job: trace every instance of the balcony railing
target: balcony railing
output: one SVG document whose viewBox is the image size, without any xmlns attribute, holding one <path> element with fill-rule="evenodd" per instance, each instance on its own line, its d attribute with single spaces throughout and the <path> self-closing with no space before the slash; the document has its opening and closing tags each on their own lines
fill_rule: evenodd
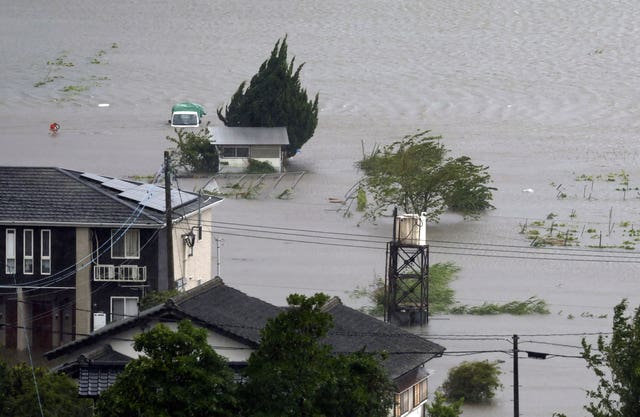
<svg viewBox="0 0 640 417">
<path fill-rule="evenodd" d="M 146 266 L 128 265 L 96 265 L 94 268 L 94 281 L 105 281 L 128 282 L 145 282 L 147 275 Z"/>
</svg>

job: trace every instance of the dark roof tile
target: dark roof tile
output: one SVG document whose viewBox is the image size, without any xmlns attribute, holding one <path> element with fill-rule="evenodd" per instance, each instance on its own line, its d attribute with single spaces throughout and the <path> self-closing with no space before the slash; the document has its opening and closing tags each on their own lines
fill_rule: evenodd
<svg viewBox="0 0 640 417">
<path fill-rule="evenodd" d="M 140 227 L 161 227 L 164 223 L 164 213 L 147 207 L 140 211 L 135 211 L 137 203 L 118 196 L 120 191 L 105 187 L 99 182 L 83 176 L 81 172 L 51 167 L 16 167 L 0 166 L 0 224 L 61 225 L 77 226 L 82 225 L 118 225 L 128 222 Z M 221 200 L 214 197 L 200 197 L 196 194 L 188 193 L 196 198 L 189 203 L 174 209 L 173 218 L 178 219 Z M 128 183 L 141 184 L 132 181 Z"/>
</svg>

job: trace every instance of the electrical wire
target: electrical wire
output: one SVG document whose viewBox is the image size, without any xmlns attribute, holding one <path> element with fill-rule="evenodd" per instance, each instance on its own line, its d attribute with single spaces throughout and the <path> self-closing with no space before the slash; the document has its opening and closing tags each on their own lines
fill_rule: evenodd
<svg viewBox="0 0 640 417">
<path fill-rule="evenodd" d="M 574 248 L 536 248 L 528 246 L 451 241 L 435 241 L 428 241 L 429 251 L 434 254 L 534 260 L 623 263 L 640 263 L 640 253 L 631 253 L 627 251 L 620 251 Z M 317 245 L 378 250 L 383 250 L 383 245 L 388 243 L 389 239 L 381 236 L 303 229 L 236 223 L 209 221 L 202 221 L 206 232 L 229 236 Z"/>
</svg>

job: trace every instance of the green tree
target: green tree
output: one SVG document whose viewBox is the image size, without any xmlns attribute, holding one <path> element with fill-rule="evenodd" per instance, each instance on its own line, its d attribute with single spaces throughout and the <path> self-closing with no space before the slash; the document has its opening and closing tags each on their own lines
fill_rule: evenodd
<svg viewBox="0 0 640 417">
<path fill-rule="evenodd" d="M 376 149 L 358 163 L 364 174 L 361 184 L 373 198 L 373 202 L 365 213 L 365 217 L 374 219 L 388 210 L 391 206 L 399 206 L 407 213 L 425 213 L 428 221 L 438 221 L 441 214 L 448 210 L 456 211 L 466 216 L 476 216 L 493 207 L 490 202 L 494 188 L 488 186 L 491 180 L 487 167 L 473 164 L 468 157 L 451 158 L 447 156 L 448 151 L 440 141 L 441 137 L 428 135 L 430 131 L 422 131 L 404 138 L 385 147 Z"/>
<path fill-rule="evenodd" d="M 310 297 L 294 294 L 287 297 L 290 308 L 269 321 L 262 332 L 260 346 L 250 357 L 245 373 L 247 381 L 241 389 L 245 416 L 250 417 L 294 417 L 317 416 L 347 417 L 387 417 L 391 405 L 393 389 L 388 377 L 375 356 L 361 352 L 348 355 L 333 355 L 330 346 L 319 343 L 332 326 L 332 316 L 321 309 L 328 299 L 323 293 Z"/>
<path fill-rule="evenodd" d="M 324 387 L 320 396 L 320 407 L 322 415 L 336 417 L 387 417 L 393 405 L 394 387 L 386 372 L 379 363 L 382 358 L 369 353 L 357 352 L 352 354 L 333 356 L 329 362 L 332 366 L 332 381 Z"/>
<path fill-rule="evenodd" d="M 458 366 L 450 369 L 447 378 L 441 387 L 444 394 L 448 399 L 453 400 L 463 399 L 468 403 L 477 403 L 489 401 L 495 394 L 495 390 L 503 387 L 499 381 L 499 376 L 501 372 L 497 363 L 486 361 L 482 361 L 464 362 Z"/>
<path fill-rule="evenodd" d="M 78 386 L 68 375 L 52 373 L 44 368 L 37 367 L 33 369 L 28 365 L 23 363 L 10 367 L 0 362 L 0 416 L 27 417 L 37 416 L 54 417 L 79 417 L 90 416 L 92 412 L 92 401 L 85 399 L 78 399 Z"/>
<path fill-rule="evenodd" d="M 184 129 L 175 128 L 176 138 L 167 135 L 166 139 L 175 144 L 176 148 L 173 153 L 172 158 L 174 165 L 190 172 L 196 172 L 207 173 L 218 172 L 219 164 L 219 158 L 215 146 L 211 143 L 208 129 L 205 127 L 196 132 Z"/>
<path fill-rule="evenodd" d="M 309 100 L 305 89 L 301 88 L 300 75 L 304 63 L 295 68 L 294 64 L 295 58 L 288 64 L 287 55 L 287 45 L 286 38 L 277 41 L 270 57 L 261 66 L 257 74 L 253 76 L 248 87 L 242 82 L 232 97 L 229 105 L 225 109 L 219 108 L 217 112 L 219 118 L 226 126 L 239 127 L 286 127 L 290 143 L 286 152 L 288 157 L 294 156 L 297 152 L 314 134 L 318 119 L 318 93 L 313 100 Z"/>
<path fill-rule="evenodd" d="M 459 417 L 462 413 L 462 406 L 464 401 L 461 399 L 451 402 L 447 401 L 447 399 L 443 393 L 439 391 L 436 391 L 434 400 L 427 404 L 426 407 L 427 415 L 430 417 Z"/>
<path fill-rule="evenodd" d="M 161 323 L 147 332 L 137 335 L 134 340 L 134 348 L 145 355 L 130 362 L 114 384 L 102 394 L 97 403 L 96 411 L 97 417 L 140 416 L 181 417 L 210 417 L 235 415 L 236 409 L 235 386 L 233 374 L 225 359 L 218 355 L 207 342 L 207 333 L 205 329 L 198 328 L 186 320 L 179 322 L 176 333 Z"/>
<path fill-rule="evenodd" d="M 632 316 L 626 315 L 628 303 L 626 298 L 614 308 L 613 333 L 610 338 L 599 336 L 595 349 L 583 339 L 582 341 L 583 351 L 582 356 L 587 362 L 587 367 L 592 370 L 598 379 L 598 387 L 594 390 L 587 390 L 587 396 L 593 400 L 585 409 L 594 417 L 635 417 L 640 416 L 640 308 L 637 308 Z"/>
</svg>

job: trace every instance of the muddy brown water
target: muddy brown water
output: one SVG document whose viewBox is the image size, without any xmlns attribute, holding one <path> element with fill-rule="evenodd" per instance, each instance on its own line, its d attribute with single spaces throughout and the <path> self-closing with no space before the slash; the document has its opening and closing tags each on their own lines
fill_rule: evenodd
<svg viewBox="0 0 640 417">
<path fill-rule="evenodd" d="M 625 296 L 638 306 L 638 251 L 617 252 L 623 241 L 634 242 L 634 224 L 639 224 L 636 184 L 639 180 L 638 58 L 640 5 L 631 1 L 437 1 L 266 1 L 256 13 L 256 2 L 184 1 L 104 2 L 93 0 L 11 2 L 0 0 L 0 124 L 0 164 L 56 166 L 114 176 L 152 175 L 160 168 L 167 135 L 173 134 L 166 123 L 171 104 L 185 99 L 202 103 L 216 125 L 215 109 L 226 104 L 241 81 L 250 79 L 280 37 L 288 34 L 289 54 L 305 64 L 301 81 L 310 94 L 320 93 L 320 121 L 315 135 L 289 163 L 289 171 L 307 172 L 286 201 L 268 193 L 254 200 L 229 198 L 216 210 L 216 221 L 210 229 L 221 242 L 221 276 L 230 285 L 271 302 L 284 305 L 287 293 L 324 291 L 357 308 L 365 302 L 348 297 L 351 290 L 385 274 L 385 243 L 391 236 L 390 220 L 359 224 L 360 216 L 344 217 L 336 210 L 359 175 L 355 163 L 365 151 L 423 128 L 442 136 L 453 156 L 463 154 L 489 167 L 496 187 L 495 210 L 472 223 L 450 214 L 428 229 L 431 263 L 452 261 L 463 268 L 453 285 L 460 303 L 507 302 L 536 296 L 547 301 L 552 314 L 541 316 L 436 316 L 423 328 L 413 329 L 445 346 L 449 354 L 428 364 L 435 372 L 430 387 L 438 387 L 449 368 L 465 360 L 501 360 L 503 389 L 489 406 L 465 407 L 464 416 L 513 415 L 511 335 L 520 334 L 520 349 L 556 354 L 543 361 L 520 357 L 520 415 L 549 416 L 555 411 L 584 416 L 585 390 L 595 383 L 578 356 L 581 337 L 610 330 L 612 307 Z M 540 221 L 548 227 L 547 217 L 554 217 L 558 228 L 573 229 L 580 248 L 532 249 L 521 225 Z M 619 177 L 607 182 L 608 174 L 628 173 L 630 191 L 623 197 Z M 50 138 L 46 129 L 53 120 L 61 124 L 60 134 Z M 198 181 L 180 180 L 184 188 L 197 187 Z M 588 246 L 602 243 L 610 248 L 596 251 Z M 593 177 L 593 182 L 575 180 L 582 175 Z"/>
</svg>

